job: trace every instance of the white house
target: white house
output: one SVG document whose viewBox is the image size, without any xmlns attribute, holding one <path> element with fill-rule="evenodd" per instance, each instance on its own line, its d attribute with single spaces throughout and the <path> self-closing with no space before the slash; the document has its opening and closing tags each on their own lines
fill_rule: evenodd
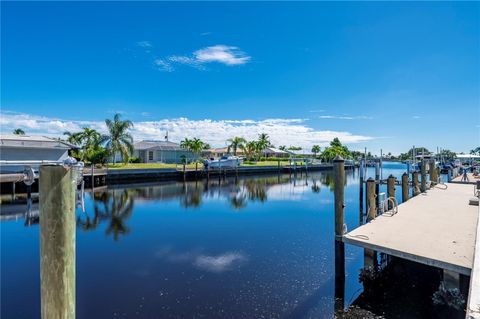
<svg viewBox="0 0 480 319">
<path fill-rule="evenodd" d="M 168 141 L 160 141 L 144 140 L 134 144 L 134 151 L 133 156 L 140 158 L 140 161 L 144 163 L 152 163 L 156 162 L 167 163 L 182 163 L 182 159 L 185 158 L 189 162 L 197 159 L 198 157 L 190 151 L 189 151 L 184 148 L 180 147 L 179 144 Z"/>
<path fill-rule="evenodd" d="M 0 171 L 5 172 L 9 172 L 23 170 L 24 165 L 20 163 L 30 163 L 34 166 L 38 166 L 41 162 L 62 161 L 68 157 L 68 151 L 76 146 L 49 137 L 34 135 L 2 135 L 0 137 Z"/>
</svg>

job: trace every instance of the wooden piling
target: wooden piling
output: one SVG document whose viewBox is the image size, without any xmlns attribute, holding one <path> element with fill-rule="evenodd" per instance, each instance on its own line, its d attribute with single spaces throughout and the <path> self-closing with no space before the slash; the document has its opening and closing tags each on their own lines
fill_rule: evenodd
<svg viewBox="0 0 480 319">
<path fill-rule="evenodd" d="M 344 184 L 345 178 L 344 159 L 340 156 L 336 156 L 333 161 L 334 175 L 334 189 L 335 211 L 335 239 L 340 241 L 343 235 L 344 215 Z"/>
<path fill-rule="evenodd" d="M 409 178 L 407 173 L 404 173 L 402 176 L 402 202 L 405 202 L 409 200 Z"/>
<path fill-rule="evenodd" d="M 362 223 L 363 219 L 363 208 L 364 188 L 364 175 L 363 164 L 363 160 L 360 160 L 359 167 L 359 177 L 360 181 L 359 185 L 360 187 L 359 194 L 360 214 L 360 223 Z"/>
<path fill-rule="evenodd" d="M 367 222 L 371 221 L 372 220 L 376 217 L 376 210 L 375 189 L 375 181 L 371 178 L 370 177 L 367 181 L 366 193 L 367 199 Z"/>
<path fill-rule="evenodd" d="M 413 192 L 413 196 L 417 196 L 420 192 L 419 184 L 418 173 L 419 172 L 416 171 L 412 172 L 412 178 Z"/>
<path fill-rule="evenodd" d="M 435 159 L 431 159 L 430 162 L 429 175 L 430 173 L 430 180 L 433 186 L 434 185 L 438 183 L 438 176 L 436 167 L 435 163 Z"/>
<path fill-rule="evenodd" d="M 395 177 L 392 175 L 390 175 L 387 180 L 387 198 L 395 198 Z M 393 208 L 392 204 L 389 200 L 388 202 L 388 210 L 394 209 Z"/>
<path fill-rule="evenodd" d="M 12 204 L 15 200 L 16 192 L 16 183 L 14 182 L 12 182 Z"/>
<path fill-rule="evenodd" d="M 421 182 L 420 191 L 423 192 L 421 193 L 426 192 L 426 163 L 425 159 L 422 159 L 421 162 Z"/>
<path fill-rule="evenodd" d="M 380 195 L 379 197 L 380 189 L 380 162 L 377 160 L 375 163 L 375 190 L 376 198 L 375 196 L 376 202 L 376 207 L 379 207 L 379 203 Z"/>
<path fill-rule="evenodd" d="M 40 268 L 41 290 L 41 318 L 46 319 L 75 319 L 75 234 L 76 230 L 75 207 L 75 193 L 76 187 L 73 170 L 60 166 L 41 166 L 39 182 L 40 236 Z"/>
<path fill-rule="evenodd" d="M 335 277 L 334 302 L 334 306 L 335 316 L 339 317 L 343 315 L 345 304 L 345 246 L 344 242 L 340 241 L 335 241 Z"/>
</svg>

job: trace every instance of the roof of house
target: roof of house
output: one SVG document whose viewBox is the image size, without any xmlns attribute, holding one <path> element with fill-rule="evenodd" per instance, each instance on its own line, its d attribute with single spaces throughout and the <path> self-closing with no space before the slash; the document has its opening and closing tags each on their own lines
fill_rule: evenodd
<svg viewBox="0 0 480 319">
<path fill-rule="evenodd" d="M 166 141 L 144 140 L 133 144 L 135 150 L 186 150 L 177 143 Z"/>
<path fill-rule="evenodd" d="M 290 153 L 291 152 L 285 151 L 277 148 L 271 147 L 269 147 L 262 151 L 265 153 L 272 154 L 292 154 Z"/>
<path fill-rule="evenodd" d="M 76 146 L 64 141 L 49 137 L 37 135 L 24 135 L 4 134 L 0 134 L 0 146 L 7 147 L 33 148 L 54 149 L 65 149 L 78 148 Z"/>
</svg>

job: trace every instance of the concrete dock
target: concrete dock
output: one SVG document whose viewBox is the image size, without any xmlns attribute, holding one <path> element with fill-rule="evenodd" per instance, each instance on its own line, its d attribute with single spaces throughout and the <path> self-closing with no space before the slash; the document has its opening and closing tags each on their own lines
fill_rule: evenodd
<svg viewBox="0 0 480 319">
<path fill-rule="evenodd" d="M 473 174 L 474 173 L 467 173 L 468 181 L 463 181 L 463 174 L 460 175 L 456 177 L 451 181 L 452 183 L 469 184 L 476 184 L 477 181 L 480 181 L 480 177 L 477 176 L 476 178 Z"/>
<path fill-rule="evenodd" d="M 473 197 L 473 185 L 453 184 L 449 182 L 447 189 L 441 189 L 441 185 L 415 197 L 400 205 L 397 214 L 392 216 L 380 215 L 370 222 L 357 228 L 343 236 L 344 242 L 385 253 L 394 256 L 457 272 L 461 274 L 470 275 L 473 264 L 479 213 L 479 207 L 469 205 L 469 199 Z"/>
</svg>

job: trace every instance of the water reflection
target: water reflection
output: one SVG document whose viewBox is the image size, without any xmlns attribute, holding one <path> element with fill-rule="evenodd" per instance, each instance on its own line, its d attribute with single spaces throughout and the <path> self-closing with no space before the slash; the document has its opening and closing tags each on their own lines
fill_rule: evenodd
<svg viewBox="0 0 480 319">
<path fill-rule="evenodd" d="M 101 223 L 108 223 L 105 233 L 111 236 L 116 242 L 122 236 L 128 235 L 132 229 L 126 223 L 133 213 L 135 202 L 166 201 L 177 199 L 181 207 L 185 209 L 199 209 L 205 200 L 224 200 L 236 211 L 240 211 L 246 208 L 250 203 L 264 203 L 269 200 L 300 200 L 305 193 L 319 194 L 323 186 L 333 189 L 333 179 L 330 174 L 320 174 L 316 173 L 309 176 L 279 175 L 240 178 L 236 177 L 200 181 L 157 183 L 145 183 L 134 185 L 119 185 L 106 189 L 98 189 L 87 194 L 93 202 L 93 208 L 77 214 L 77 228 L 86 232 L 96 230 Z"/>
<path fill-rule="evenodd" d="M 93 193 L 93 217 L 90 212 L 81 213 L 77 218 L 77 227 L 82 230 L 87 231 L 95 230 L 102 221 L 107 221 L 109 224 L 106 230 L 106 235 L 111 235 L 116 242 L 122 235 L 127 235 L 130 230 L 126 225 L 126 220 L 132 215 L 134 206 L 135 198 L 139 192 L 135 189 L 125 189 L 121 190 L 115 189 L 114 190 L 101 192 L 97 193 Z"/>
<path fill-rule="evenodd" d="M 344 313 L 343 308 L 351 305 L 380 314 L 392 305 L 392 300 L 378 296 L 378 289 L 391 284 L 399 305 L 398 312 L 405 311 L 400 305 L 410 291 L 398 289 L 397 271 L 392 267 L 391 276 L 380 285 L 374 272 L 362 272 L 361 283 L 358 274 L 366 267 L 364 250 L 349 245 L 334 249 L 333 179 L 330 171 L 305 174 L 289 174 L 227 178 L 223 177 L 197 181 L 117 185 L 87 193 L 85 204 L 86 212 L 77 209 L 77 313 L 79 318 L 109 318 L 113 317 L 164 318 L 318 318 L 347 317 L 351 309 Z M 40 311 L 40 296 L 34 294 L 30 307 L 23 307 L 25 292 L 39 292 L 38 251 L 38 226 L 25 228 L 22 221 L 2 223 L 2 274 L 2 297 L 1 318 L 37 318 Z M 358 225 L 358 181 L 351 171 L 346 171 L 345 222 L 350 230 Z M 402 303 L 411 306 L 428 305 L 429 294 L 413 294 L 421 302 Z M 335 264 L 335 256 L 346 256 L 343 262 Z"/>
<path fill-rule="evenodd" d="M 126 221 L 133 215 L 135 202 L 166 201 L 177 199 L 181 207 L 185 209 L 199 209 L 206 200 L 225 200 L 236 212 L 244 209 L 250 204 L 257 203 L 261 204 L 271 200 L 301 200 L 306 193 L 319 194 L 322 187 L 328 187 L 329 191 L 333 190 L 334 177 L 329 173 L 312 173 L 308 175 L 294 175 L 280 174 L 255 177 L 221 177 L 217 179 L 181 182 L 145 183 L 134 185 L 117 185 L 107 189 L 96 190 L 87 194 L 92 199 L 93 207 L 84 213 L 78 213 L 77 226 L 82 231 L 95 231 L 101 223 L 108 223 L 105 233 L 112 236 L 115 241 L 121 237 L 129 234 L 131 230 Z"/>
</svg>

